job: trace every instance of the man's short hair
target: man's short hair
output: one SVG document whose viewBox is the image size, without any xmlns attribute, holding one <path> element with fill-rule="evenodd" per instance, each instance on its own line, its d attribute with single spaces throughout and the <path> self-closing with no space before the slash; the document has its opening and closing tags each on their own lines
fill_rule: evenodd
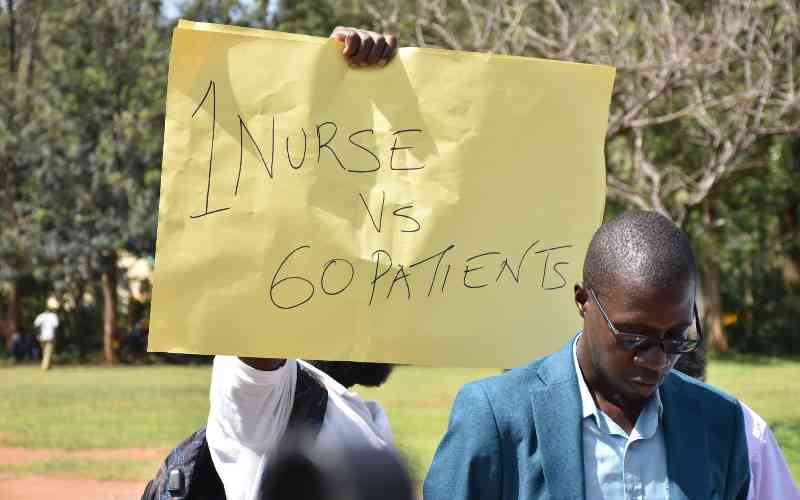
<svg viewBox="0 0 800 500">
<path fill-rule="evenodd" d="M 608 292 L 613 288 L 614 282 L 623 279 L 628 282 L 658 290 L 668 290 L 685 285 L 687 279 L 694 281 L 696 271 L 695 256 L 690 244 L 683 232 L 668 218 L 656 212 L 639 210 L 631 210 L 607 222 L 600 227 L 592 238 L 584 263 L 583 274 L 584 287 L 594 289 L 597 293 Z"/>
</svg>

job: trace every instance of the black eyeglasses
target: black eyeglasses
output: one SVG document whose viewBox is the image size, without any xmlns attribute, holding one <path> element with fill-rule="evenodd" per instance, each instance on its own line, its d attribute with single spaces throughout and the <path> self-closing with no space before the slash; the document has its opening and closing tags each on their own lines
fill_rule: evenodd
<svg viewBox="0 0 800 500">
<path fill-rule="evenodd" d="M 682 334 L 682 338 L 658 340 L 645 335 L 621 332 L 614 326 L 597 297 L 593 289 L 589 289 L 593 300 L 597 305 L 610 330 L 622 348 L 626 350 L 634 350 L 643 351 L 647 350 L 654 344 L 659 345 L 664 352 L 668 354 L 679 354 L 688 353 L 694 351 L 702 344 L 703 339 L 696 303 L 694 307 L 695 326 L 697 330 L 697 339 L 692 339 L 688 338 L 688 328 Z"/>
</svg>

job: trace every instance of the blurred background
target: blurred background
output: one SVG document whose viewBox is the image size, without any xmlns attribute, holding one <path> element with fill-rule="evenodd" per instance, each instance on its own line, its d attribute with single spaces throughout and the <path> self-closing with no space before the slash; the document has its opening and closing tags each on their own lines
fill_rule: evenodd
<svg viewBox="0 0 800 500">
<path fill-rule="evenodd" d="M 666 213 L 689 234 L 701 261 L 700 303 L 710 357 L 709 380 L 748 403 L 769 422 L 800 482 L 800 397 L 792 385 L 800 378 L 800 8 L 798 1 L 606 0 L 262 0 L 242 1 L 0 0 L 0 498 L 35 498 L 40 490 L 64 498 L 136 498 L 168 450 L 206 421 L 209 358 L 145 354 L 155 242 L 170 36 L 179 18 L 326 36 L 339 24 L 398 34 L 402 45 L 509 54 L 612 65 L 617 68 L 606 146 L 608 185 L 607 218 L 632 206 Z M 446 423 L 452 398 L 460 384 L 493 371 L 401 367 L 384 387 L 362 392 L 387 407 L 400 446 L 417 481 L 422 478 Z M 42 350 L 33 321 L 49 305 L 59 318 L 52 371 L 38 369 Z"/>
</svg>

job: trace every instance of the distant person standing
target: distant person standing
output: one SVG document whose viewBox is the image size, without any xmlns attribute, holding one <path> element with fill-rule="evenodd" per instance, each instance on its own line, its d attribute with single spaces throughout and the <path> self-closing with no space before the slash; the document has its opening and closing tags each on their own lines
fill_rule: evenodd
<svg viewBox="0 0 800 500">
<path fill-rule="evenodd" d="M 47 303 L 47 310 L 39 314 L 34 321 L 34 326 L 38 328 L 40 332 L 38 338 L 42 346 L 42 361 L 41 366 L 42 370 L 49 370 L 54 347 L 55 335 L 56 330 L 59 325 L 59 321 L 57 315 L 53 312 L 58 306 L 56 299 L 50 298 Z"/>
<path fill-rule="evenodd" d="M 13 360 L 18 363 L 23 361 L 25 353 L 23 346 L 23 335 L 18 331 L 14 331 L 11 337 L 9 351 Z"/>
</svg>

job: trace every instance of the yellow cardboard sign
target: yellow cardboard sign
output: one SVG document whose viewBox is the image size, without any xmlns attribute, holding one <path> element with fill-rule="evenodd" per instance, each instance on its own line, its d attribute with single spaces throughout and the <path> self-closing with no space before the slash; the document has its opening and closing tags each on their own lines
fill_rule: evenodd
<svg viewBox="0 0 800 500">
<path fill-rule="evenodd" d="M 341 46 L 326 39 L 181 21 L 174 34 L 171 54 L 151 328 L 150 349 L 156 351 L 494 367 L 514 366 L 556 349 L 580 327 L 572 296 L 589 240 L 601 221 L 605 197 L 604 143 L 614 68 L 514 57 L 404 47 L 387 67 L 352 69 L 341 55 Z"/>
</svg>

